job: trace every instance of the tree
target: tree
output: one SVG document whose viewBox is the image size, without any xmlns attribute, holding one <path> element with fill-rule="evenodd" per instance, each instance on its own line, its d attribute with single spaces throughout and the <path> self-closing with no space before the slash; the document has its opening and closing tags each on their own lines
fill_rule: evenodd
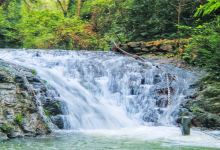
<svg viewBox="0 0 220 150">
<path fill-rule="evenodd" d="M 0 46 L 9 47 L 16 45 L 16 46 L 20 46 L 21 42 L 21 38 L 19 36 L 19 30 L 17 25 L 21 18 L 21 0 L 13 0 L 7 1 L 5 0 L 4 3 L 0 3 L 3 5 L 1 6 L 0 7 L 0 40 Z M 1 2 L 3 2 L 2 0 Z"/>
</svg>

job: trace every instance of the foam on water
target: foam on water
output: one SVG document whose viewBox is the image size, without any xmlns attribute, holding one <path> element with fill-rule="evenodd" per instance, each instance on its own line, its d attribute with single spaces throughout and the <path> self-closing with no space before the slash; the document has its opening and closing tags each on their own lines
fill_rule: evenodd
<svg viewBox="0 0 220 150">
<path fill-rule="evenodd" d="M 148 123 L 167 125 L 174 124 L 181 105 L 185 100 L 185 97 L 193 90 L 189 90 L 189 85 L 195 80 L 195 76 L 190 72 L 173 66 L 157 64 L 151 61 L 147 61 L 143 63 L 128 57 L 126 57 L 112 53 L 80 51 L 51 51 L 33 50 L 23 51 L 15 50 L 7 51 L 1 50 L 1 55 L 3 59 L 15 63 L 31 68 L 35 69 L 40 77 L 45 80 L 58 91 L 62 100 L 66 102 L 67 106 L 66 127 L 73 129 L 93 129 L 130 127 Z M 171 79 L 170 85 L 172 96 L 172 103 L 168 108 L 167 103 L 167 77 L 168 73 Z"/>
<path fill-rule="evenodd" d="M 207 147 L 220 148 L 220 140 L 201 131 L 197 129 L 192 129 L 191 132 L 190 136 L 182 136 L 180 129 L 180 128 L 172 126 L 173 127 L 161 126 L 138 126 L 140 127 L 130 128 L 124 128 L 116 130 L 81 130 L 82 133 L 94 136 L 99 136 L 122 139 L 126 138 L 133 139 L 148 141 L 162 141 L 160 142 L 165 143 L 168 145 L 177 145 L 190 146 Z"/>
<path fill-rule="evenodd" d="M 179 128 L 173 126 L 178 115 L 181 105 L 186 101 L 186 97 L 195 91 L 189 88 L 192 83 L 196 80 L 196 76 L 192 72 L 172 66 L 173 65 L 159 64 L 150 60 L 143 63 L 128 57 L 123 56 L 112 53 L 79 51 L 63 51 L 55 50 L 51 51 L 35 50 L 0 50 L 0 58 L 10 62 L 18 64 L 36 70 L 38 75 L 58 91 L 61 100 L 65 102 L 67 107 L 65 119 L 65 125 L 66 129 L 77 131 L 86 134 L 97 136 L 102 136 L 122 138 L 135 138 L 143 140 L 158 140 L 187 145 L 220 147 L 219 140 L 212 137 L 199 131 L 193 130 L 191 136 L 182 137 Z M 171 97 L 172 101 L 171 105 L 167 108 L 167 93 L 166 95 L 167 83 L 166 76 L 169 72 L 170 79 Z M 158 126 L 146 126 L 150 124 Z"/>
</svg>

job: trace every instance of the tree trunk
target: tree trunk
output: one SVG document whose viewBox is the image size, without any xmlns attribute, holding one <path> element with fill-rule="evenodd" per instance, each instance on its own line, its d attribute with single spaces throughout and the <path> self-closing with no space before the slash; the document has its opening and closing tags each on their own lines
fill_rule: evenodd
<svg viewBox="0 0 220 150">
<path fill-rule="evenodd" d="M 77 16 L 80 17 L 81 5 L 81 0 L 77 0 Z"/>
</svg>

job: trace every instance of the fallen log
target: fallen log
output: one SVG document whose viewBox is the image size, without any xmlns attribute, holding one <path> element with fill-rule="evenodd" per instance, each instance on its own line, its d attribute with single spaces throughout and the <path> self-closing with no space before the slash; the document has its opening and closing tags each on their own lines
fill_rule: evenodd
<svg viewBox="0 0 220 150">
<path fill-rule="evenodd" d="M 137 55 L 128 53 L 128 52 L 119 47 L 115 42 L 114 40 L 113 42 L 114 44 L 116 49 L 122 53 L 128 56 L 132 57 L 136 59 L 138 59 L 144 62 L 145 61 L 144 58 L 141 57 Z"/>
</svg>

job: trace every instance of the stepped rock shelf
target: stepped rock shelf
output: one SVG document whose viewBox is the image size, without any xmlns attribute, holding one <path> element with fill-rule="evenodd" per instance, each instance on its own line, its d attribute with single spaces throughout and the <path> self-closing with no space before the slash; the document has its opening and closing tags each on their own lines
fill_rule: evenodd
<svg viewBox="0 0 220 150">
<path fill-rule="evenodd" d="M 137 42 L 129 42 L 125 44 L 122 44 L 120 45 L 122 49 L 123 49 L 130 53 L 133 53 L 141 55 L 142 54 L 152 54 L 156 55 L 165 54 L 180 54 L 182 53 L 185 46 L 189 43 L 190 39 L 179 39 L 171 40 L 163 39 L 165 40 L 160 40 L 148 42 L 141 41 Z"/>
<path fill-rule="evenodd" d="M 59 95 L 55 95 L 56 91 L 50 87 L 46 86 L 43 80 L 40 79 L 36 74 L 34 70 L 29 69 L 7 62 L 0 60 L 0 139 L 4 139 L 20 137 L 27 136 L 34 136 L 38 135 L 47 134 L 51 132 L 52 122 L 62 129 L 62 124 L 55 118 L 59 118 L 58 116 L 62 114 L 61 107 L 61 102 L 57 99 Z M 49 113 L 50 117 L 46 117 Z"/>
</svg>

